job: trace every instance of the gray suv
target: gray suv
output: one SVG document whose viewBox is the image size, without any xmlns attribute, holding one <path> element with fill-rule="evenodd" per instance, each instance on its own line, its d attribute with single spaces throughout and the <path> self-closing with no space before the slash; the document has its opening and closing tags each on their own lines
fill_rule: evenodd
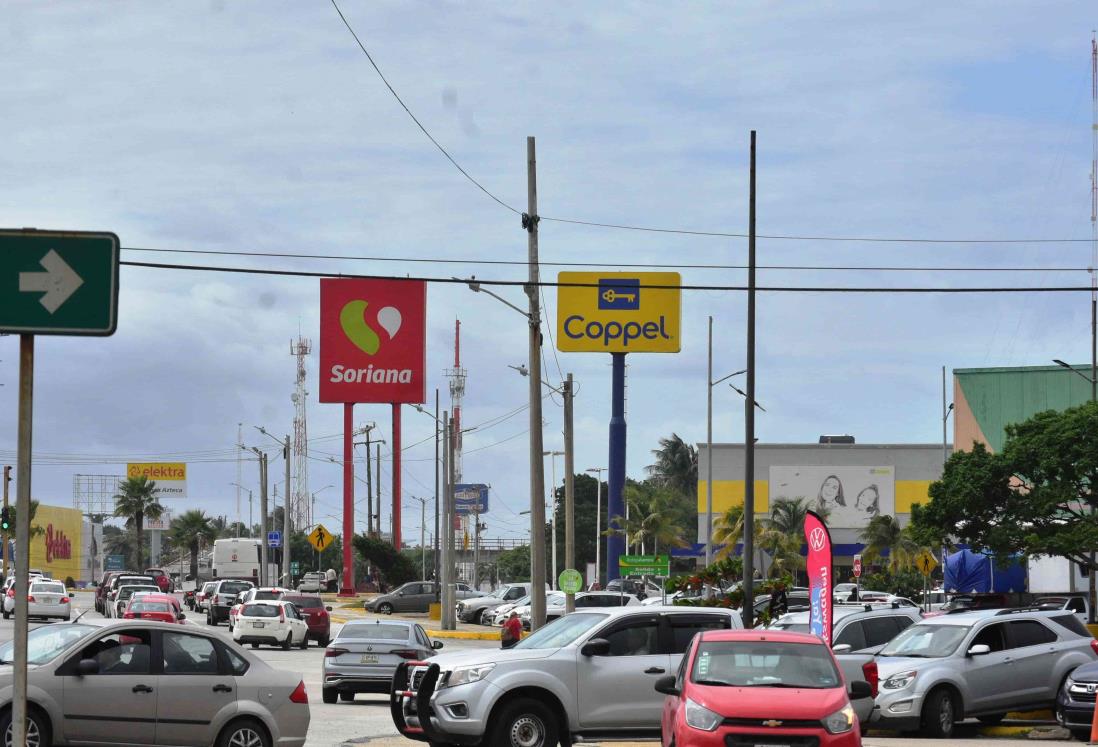
<svg viewBox="0 0 1098 747">
<path fill-rule="evenodd" d="M 974 717 L 989 725 L 999 722 L 1009 711 L 1029 711 L 1052 707 L 1063 682 L 1074 668 L 1098 659 L 1091 637 L 1072 612 L 1029 609 L 961 611 L 926 619 L 907 628 L 882 649 L 877 658 L 880 686 L 871 723 L 880 728 L 920 731 L 923 735 L 949 739 L 958 720 Z"/>
<path fill-rule="evenodd" d="M 741 628 L 739 613 L 721 608 L 648 607 L 638 606 L 577 611 L 541 628 L 509 650 L 484 649 L 442 654 L 427 662 L 400 664 L 393 678 L 391 709 L 397 729 L 404 735 L 426 736 L 430 743 L 524 747 L 573 743 L 583 736 L 659 738 L 664 695 L 654 689 L 659 677 L 675 673 L 692 638 L 698 631 Z"/>
<path fill-rule="evenodd" d="M 858 605 L 840 604 L 833 607 L 833 646 L 837 654 L 843 651 L 858 651 L 869 648 L 877 648 L 887 643 L 903 630 L 923 619 L 917 608 L 902 606 Z M 769 627 L 796 632 L 809 632 L 809 611 L 786 613 Z"/>
</svg>

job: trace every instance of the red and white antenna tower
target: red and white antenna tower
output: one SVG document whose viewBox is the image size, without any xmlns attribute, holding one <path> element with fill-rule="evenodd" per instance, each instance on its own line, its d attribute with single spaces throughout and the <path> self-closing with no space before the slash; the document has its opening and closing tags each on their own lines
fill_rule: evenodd
<svg viewBox="0 0 1098 747">
<path fill-rule="evenodd" d="M 454 367 L 445 373 L 450 380 L 450 387 L 452 418 L 454 425 L 455 439 L 453 460 L 454 464 L 455 483 L 459 485 L 462 481 L 462 449 L 461 414 L 467 375 L 466 370 L 460 366 L 460 320 L 455 320 L 455 348 Z"/>
</svg>

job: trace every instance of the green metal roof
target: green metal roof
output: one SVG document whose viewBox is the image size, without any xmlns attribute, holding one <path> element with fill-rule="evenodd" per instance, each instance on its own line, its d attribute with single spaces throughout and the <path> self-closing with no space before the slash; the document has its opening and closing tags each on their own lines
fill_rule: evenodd
<svg viewBox="0 0 1098 747">
<path fill-rule="evenodd" d="M 1007 368 L 981 368 L 955 369 L 953 373 L 974 417 L 993 450 L 1001 452 L 1005 439 L 1005 427 L 1010 424 L 1021 422 L 1037 413 L 1049 410 L 1061 410 L 1086 403 L 1091 398 L 1091 386 L 1087 378 L 1056 365 Z M 1090 363 L 1072 366 L 1089 379 Z"/>
</svg>

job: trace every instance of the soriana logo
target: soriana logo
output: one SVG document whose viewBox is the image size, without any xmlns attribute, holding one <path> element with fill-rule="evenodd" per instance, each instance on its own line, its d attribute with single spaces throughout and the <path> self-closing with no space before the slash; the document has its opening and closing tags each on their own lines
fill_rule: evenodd
<svg viewBox="0 0 1098 747">
<path fill-rule="evenodd" d="M 424 282 L 407 280 L 321 279 L 320 382 L 320 401 L 338 403 L 423 403 L 425 399 L 425 360 L 426 292 Z"/>
</svg>

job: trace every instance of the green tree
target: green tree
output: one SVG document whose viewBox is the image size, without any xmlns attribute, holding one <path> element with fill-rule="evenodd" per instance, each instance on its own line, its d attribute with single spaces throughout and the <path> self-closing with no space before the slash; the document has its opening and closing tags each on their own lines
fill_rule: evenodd
<svg viewBox="0 0 1098 747">
<path fill-rule="evenodd" d="M 389 543 L 378 538 L 358 534 L 353 537 L 354 548 L 358 554 L 370 564 L 377 567 L 386 583 L 391 587 L 395 587 L 419 578 L 419 568 L 409 559 Z"/>
<path fill-rule="evenodd" d="M 737 544 L 742 541 L 745 523 L 743 503 L 731 506 L 714 520 L 712 535 L 712 544 L 719 548 L 714 555 L 714 560 L 718 561 L 733 555 Z"/>
<path fill-rule="evenodd" d="M 120 527 L 112 525 L 103 525 L 103 543 L 105 553 L 109 555 L 121 555 L 128 560 L 132 559 L 134 552 L 134 543 L 132 531 L 126 530 Z"/>
<path fill-rule="evenodd" d="M 500 553 L 497 559 L 498 572 L 500 581 L 505 583 L 529 581 L 531 577 L 530 562 L 530 547 L 527 545 L 514 548 Z"/>
<path fill-rule="evenodd" d="M 756 532 L 756 544 L 771 555 L 772 561 L 768 574 L 772 577 L 790 573 L 796 580 L 798 571 L 805 566 L 805 560 L 801 553 L 801 549 L 804 542 L 804 522 L 808 511 L 811 507 L 809 499 L 803 498 L 787 499 L 779 498 L 772 502 L 769 517 L 758 522 L 758 528 Z M 829 514 L 828 510 L 816 510 L 826 520 Z"/>
<path fill-rule="evenodd" d="M 670 438 L 660 438 L 659 447 L 652 452 L 656 459 L 655 463 L 645 469 L 655 484 L 696 500 L 698 485 L 698 455 L 695 447 L 687 443 L 674 432 Z"/>
<path fill-rule="evenodd" d="M 143 538 L 144 522 L 146 517 L 154 520 L 160 518 L 164 510 L 163 506 L 158 502 L 159 489 L 154 481 L 150 481 L 145 475 L 126 479 L 119 482 L 118 493 L 114 496 L 115 504 L 114 516 L 126 519 L 126 526 L 133 529 L 135 537 L 134 570 L 141 570 L 144 566 Z"/>
<path fill-rule="evenodd" d="M 30 503 L 29 519 L 30 525 L 30 538 L 33 539 L 37 537 L 45 535 L 45 529 L 35 523 L 37 511 L 39 507 L 39 501 L 31 498 Z M 16 515 L 16 507 L 14 504 L 9 506 L 10 519 L 12 527 L 12 531 L 8 533 L 11 538 L 15 537 Z"/>
<path fill-rule="evenodd" d="M 887 566 L 893 572 L 909 569 L 914 566 L 915 558 L 921 548 L 910 536 L 909 532 L 902 528 L 897 520 L 891 515 L 878 514 L 871 518 L 867 525 L 860 533 L 860 539 L 866 544 L 863 554 L 863 560 L 868 564 L 882 559 L 886 550 L 889 555 Z"/>
<path fill-rule="evenodd" d="M 195 509 L 186 511 L 172 520 L 169 531 L 169 539 L 173 546 L 180 549 L 185 548 L 189 553 L 191 578 L 198 579 L 198 565 L 200 545 L 212 543 L 217 537 L 217 532 L 211 520 L 203 511 Z"/>
</svg>

